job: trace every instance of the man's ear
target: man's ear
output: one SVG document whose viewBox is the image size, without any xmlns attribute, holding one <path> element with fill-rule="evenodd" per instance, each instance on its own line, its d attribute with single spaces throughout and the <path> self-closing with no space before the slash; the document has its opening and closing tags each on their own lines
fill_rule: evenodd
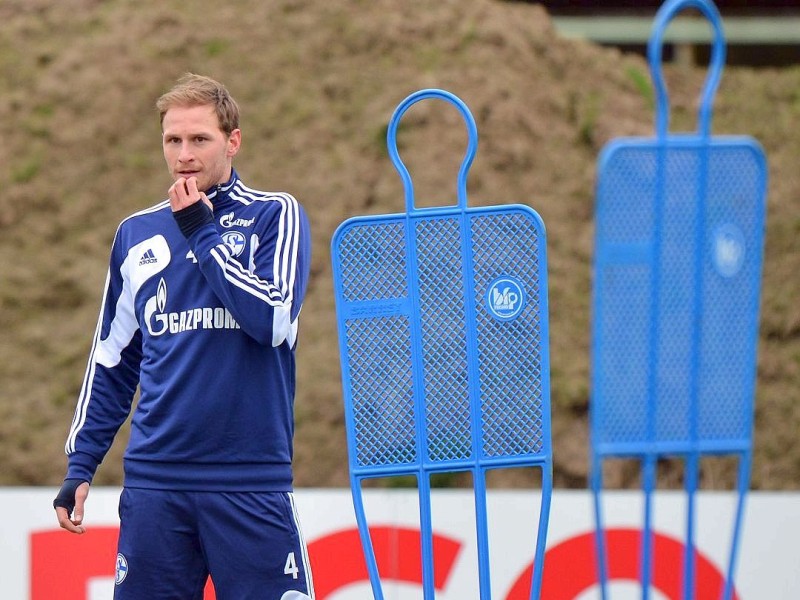
<svg viewBox="0 0 800 600">
<path fill-rule="evenodd" d="M 237 154 L 240 148 L 241 144 L 241 130 L 237 128 L 233 130 L 228 138 L 227 152 L 227 156 L 231 158 Z"/>
</svg>

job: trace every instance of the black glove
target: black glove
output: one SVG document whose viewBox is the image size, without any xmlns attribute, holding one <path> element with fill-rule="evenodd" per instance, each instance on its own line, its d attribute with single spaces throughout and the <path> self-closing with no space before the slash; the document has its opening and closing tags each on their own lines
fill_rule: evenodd
<svg viewBox="0 0 800 600">
<path fill-rule="evenodd" d="M 65 479 L 59 492 L 53 502 L 54 508 L 59 507 L 66 508 L 70 517 L 75 507 L 75 497 L 77 488 L 87 480 L 77 479 Z"/>
<path fill-rule="evenodd" d="M 173 216 L 185 238 L 188 239 L 205 224 L 213 223 L 214 219 L 212 210 L 201 200 L 200 200 L 180 210 L 173 212 Z"/>
</svg>

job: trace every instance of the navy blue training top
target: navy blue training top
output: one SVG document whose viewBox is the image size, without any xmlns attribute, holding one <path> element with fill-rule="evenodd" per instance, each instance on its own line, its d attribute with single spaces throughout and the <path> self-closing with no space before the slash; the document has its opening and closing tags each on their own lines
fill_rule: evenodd
<svg viewBox="0 0 800 600">
<path fill-rule="evenodd" d="M 130 413 L 137 384 L 141 391 L 132 420 L 130 441 L 124 457 L 125 485 L 129 487 L 207 491 L 291 491 L 295 354 L 299 316 L 308 280 L 311 246 L 308 220 L 300 204 L 289 194 L 257 191 L 245 186 L 234 171 L 229 181 L 206 192 L 213 205 L 213 221 L 201 225 L 187 239 L 180 230 L 167 200 L 127 218 L 120 225 L 114 239 L 102 306 L 87 369 L 65 449 L 69 459 L 67 477 L 91 480 L 118 430 Z"/>
</svg>

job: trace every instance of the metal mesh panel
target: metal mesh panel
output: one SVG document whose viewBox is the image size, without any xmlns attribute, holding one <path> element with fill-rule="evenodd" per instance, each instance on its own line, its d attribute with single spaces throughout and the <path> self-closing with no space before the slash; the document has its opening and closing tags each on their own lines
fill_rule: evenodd
<svg viewBox="0 0 800 600">
<path fill-rule="evenodd" d="M 604 267 L 596 281 L 602 303 L 602 317 L 597 324 L 597 334 L 604 344 L 602 350 L 596 357 L 594 365 L 597 393 L 603 401 L 593 412 L 595 442 L 602 443 L 611 441 L 634 442 L 647 439 L 647 424 L 649 381 L 650 295 L 643 292 L 649 288 L 650 270 L 646 266 L 636 265 Z"/>
<path fill-rule="evenodd" d="M 665 149 L 650 145 L 619 146 L 605 165 L 598 207 L 598 253 L 596 265 L 594 378 L 596 407 L 593 422 L 597 442 L 669 442 L 750 439 L 753 369 L 760 266 L 760 204 L 751 200 L 760 196 L 761 175 L 751 147 L 731 145 L 711 146 L 705 156 L 695 147 Z M 654 166 L 663 159 L 661 174 Z M 746 256 L 736 256 L 742 247 Z M 726 274 L 725 269 L 740 269 Z"/>
<path fill-rule="evenodd" d="M 426 407 L 428 458 L 435 461 L 469 458 L 472 454 L 472 441 L 465 319 L 463 272 L 459 218 L 420 219 L 416 226 L 416 243 L 418 258 L 419 301 Z"/>
<path fill-rule="evenodd" d="M 711 137 L 711 107 L 725 58 L 725 44 L 721 18 L 712 1 L 668 0 L 659 8 L 648 45 L 648 59 L 654 86 L 657 137 L 614 140 L 604 149 L 599 160 L 593 309 L 592 382 L 592 471 L 590 479 L 594 497 L 597 561 L 602 596 L 607 596 L 612 562 L 603 534 L 603 457 L 630 456 L 641 459 L 641 488 L 643 493 L 642 540 L 650 540 L 656 523 L 654 494 L 658 488 L 658 457 L 681 457 L 685 463 L 684 477 L 686 542 L 683 552 L 682 597 L 693 598 L 702 586 L 692 565 L 699 522 L 695 498 L 699 488 L 702 454 L 734 454 L 739 459 L 738 494 L 725 584 L 716 595 L 735 597 L 734 572 L 751 461 L 752 423 L 757 306 L 753 301 L 759 295 L 766 163 L 759 145 L 747 137 Z M 700 97 L 696 133 L 670 135 L 670 106 L 661 64 L 665 30 L 675 16 L 690 5 L 708 19 L 713 31 L 708 75 Z M 650 543 L 642 543 L 639 553 L 639 582 L 644 598 L 652 587 L 657 554 Z"/>
<path fill-rule="evenodd" d="M 703 318 L 700 325 L 700 351 L 704 361 L 698 388 L 698 435 L 705 439 L 749 439 L 752 434 L 751 427 L 755 372 L 755 349 L 759 298 L 760 260 L 755 259 L 762 243 L 761 208 L 759 204 L 742 200 L 759 197 L 759 173 L 750 148 L 746 147 L 717 148 L 709 175 L 709 194 L 706 207 L 706 247 L 702 249 L 706 257 L 703 266 L 703 287 L 709 300 L 704 305 Z M 730 260 L 741 260 L 740 272 L 728 274 L 717 263 L 731 253 Z M 737 258 L 737 244 L 741 244 L 742 256 Z"/>
<path fill-rule="evenodd" d="M 421 581 L 425 597 L 433 598 L 436 589 L 431 497 L 434 475 L 449 472 L 472 473 L 478 554 L 478 590 L 480 598 L 491 598 L 487 484 L 487 470 L 499 468 L 541 467 L 541 490 L 534 567 L 531 571 L 531 597 L 539 597 L 552 487 L 550 431 L 546 248 L 544 227 L 537 213 L 524 205 L 468 209 L 465 179 L 477 145 L 477 128 L 468 108 L 454 95 L 430 88 L 411 95 L 396 109 L 386 133 L 389 155 L 403 181 L 406 214 L 353 217 L 338 227 L 332 241 L 333 282 L 336 300 L 349 462 L 355 513 L 374 597 L 383 598 L 379 572 L 363 501 L 364 478 L 414 476 L 417 482 L 420 532 Z M 442 99 L 456 106 L 467 124 L 468 143 L 457 181 L 457 202 L 453 205 L 417 208 L 410 176 L 398 155 L 396 134 L 399 120 L 411 104 L 426 98 Z"/>
<path fill-rule="evenodd" d="M 598 207 L 598 226 L 602 228 L 604 239 L 608 244 L 635 244 L 646 243 L 652 238 L 655 224 L 655 215 L 652 202 L 653 198 L 642 194 L 642 190 L 652 189 L 655 180 L 657 167 L 657 155 L 653 152 L 619 151 L 614 154 L 613 167 L 605 170 L 603 174 L 602 184 L 609 192 L 606 196 L 607 201 Z"/>
<path fill-rule="evenodd" d="M 404 297 L 406 293 L 406 258 L 403 221 L 388 221 L 379 224 L 350 228 L 343 237 L 340 245 L 341 267 L 341 276 L 344 298 L 348 301 L 360 301 Z"/>
<path fill-rule="evenodd" d="M 354 226 L 344 232 L 336 252 L 341 256 L 341 294 L 356 307 L 345 322 L 347 364 L 354 425 L 356 462 L 361 468 L 414 463 L 422 458 L 433 462 L 475 460 L 484 457 L 522 457 L 546 453 L 547 377 L 543 353 L 546 349 L 546 291 L 540 288 L 544 267 L 539 261 L 543 232 L 528 212 L 508 210 L 502 212 L 474 213 L 467 219 L 460 215 L 412 219 L 415 247 L 408 257 L 403 222 L 391 221 Z M 485 306 L 490 286 L 499 275 L 513 277 L 524 290 L 525 303 L 520 313 L 506 320 L 494 317 Z M 413 265 L 416 283 L 415 301 L 406 306 L 391 301 L 408 296 L 405 260 Z M 415 429 L 422 426 L 426 453 L 420 457 Z M 476 364 L 470 368 L 470 339 L 474 340 Z M 415 362 L 415 343 L 419 343 L 419 362 Z M 419 342 L 414 341 L 415 327 L 419 332 Z M 478 442 L 482 453 L 474 456 Z M 464 261 L 472 261 L 467 271 Z M 415 412 L 423 405 L 423 415 Z M 464 239 L 472 240 L 467 249 Z"/>
<path fill-rule="evenodd" d="M 413 463 L 417 457 L 415 434 L 415 420 L 411 361 L 410 326 L 407 318 L 401 317 L 389 317 L 347 321 L 346 340 L 350 358 L 350 373 L 353 414 L 355 423 L 357 463 L 361 466 L 376 466 L 394 464 Z"/>
<path fill-rule="evenodd" d="M 486 310 L 476 310 L 480 382 L 483 452 L 488 457 L 515 456 L 540 453 L 543 448 L 544 404 L 547 400 L 543 395 L 541 308 L 540 294 L 547 292 L 539 288 L 539 274 L 544 265 L 539 265 L 539 235 L 531 219 L 522 213 L 500 213 L 473 217 L 470 222 L 474 271 L 475 305 L 481 307 L 489 285 L 498 274 L 511 273 L 523 283 L 527 297 L 522 313 L 512 321 L 495 320 Z"/>
<path fill-rule="evenodd" d="M 652 308 L 655 321 L 655 351 L 654 406 L 654 438 L 660 441 L 688 440 L 691 436 L 692 370 L 696 360 L 694 353 L 694 327 L 698 289 L 695 279 L 696 263 L 696 232 L 698 211 L 701 207 L 698 187 L 700 160 L 698 153 L 692 150 L 670 150 L 665 157 L 664 194 L 660 204 L 653 206 L 658 220 L 657 238 L 652 240 L 655 262 L 652 266 L 655 286 L 646 291 L 654 298 Z M 650 148 L 649 154 L 656 153 Z"/>
</svg>

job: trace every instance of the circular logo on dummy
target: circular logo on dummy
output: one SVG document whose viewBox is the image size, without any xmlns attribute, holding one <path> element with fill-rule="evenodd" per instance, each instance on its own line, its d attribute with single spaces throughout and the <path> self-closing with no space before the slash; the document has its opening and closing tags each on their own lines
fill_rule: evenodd
<svg viewBox="0 0 800 600">
<path fill-rule="evenodd" d="M 502 321 L 507 321 L 515 319 L 521 312 L 525 304 L 525 296 L 522 284 L 515 278 L 508 276 L 503 276 L 494 280 L 488 287 L 485 300 L 488 309 L 491 315 L 495 318 Z"/>
<path fill-rule="evenodd" d="M 238 256 L 243 252 L 245 245 L 245 235 L 238 231 L 231 231 L 224 233 L 221 237 L 231 251 L 233 256 Z"/>
<path fill-rule="evenodd" d="M 115 579 L 115 585 L 120 585 L 125 579 L 128 573 L 128 564 L 126 559 L 122 553 L 118 553 L 116 562 Z"/>
<path fill-rule="evenodd" d="M 731 224 L 726 224 L 717 228 L 714 232 L 712 239 L 712 258 L 715 270 L 722 276 L 728 278 L 733 277 L 738 274 L 742 267 L 745 257 L 745 239 L 743 234 L 739 228 Z"/>
</svg>

